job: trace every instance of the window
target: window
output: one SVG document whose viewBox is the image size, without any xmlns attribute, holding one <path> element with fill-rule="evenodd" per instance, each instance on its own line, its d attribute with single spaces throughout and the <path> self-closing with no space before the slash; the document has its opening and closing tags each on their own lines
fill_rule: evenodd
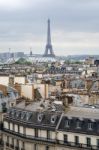
<svg viewBox="0 0 99 150">
<path fill-rule="evenodd" d="M 18 133 L 20 133 L 20 128 L 18 124 Z"/>
<path fill-rule="evenodd" d="M 41 122 L 43 118 L 43 114 L 38 114 L 38 121 Z"/>
<path fill-rule="evenodd" d="M 46 150 L 49 150 L 49 146 L 46 146 Z"/>
<path fill-rule="evenodd" d="M 51 118 L 51 123 L 54 124 L 55 124 L 57 117 L 58 116 L 53 115 Z"/>
<path fill-rule="evenodd" d="M 25 146 L 25 145 L 23 141 L 22 143 L 22 147 L 24 150 Z"/>
<path fill-rule="evenodd" d="M 20 111 L 17 111 L 16 114 L 17 119 L 20 115 Z"/>
<path fill-rule="evenodd" d="M 70 126 L 70 120 L 66 120 L 65 125 L 66 128 L 69 128 Z"/>
<path fill-rule="evenodd" d="M 29 121 L 32 115 L 32 113 L 28 112 L 26 114 L 26 120 Z"/>
<path fill-rule="evenodd" d="M 93 128 L 93 123 L 88 123 L 88 130 L 92 130 Z"/>
<path fill-rule="evenodd" d="M 75 136 L 75 145 L 79 144 L 79 137 L 77 136 Z"/>
<path fill-rule="evenodd" d="M 26 112 L 21 112 L 21 119 L 24 119 L 26 115 Z"/>
<path fill-rule="evenodd" d="M 79 121 L 77 121 L 76 128 L 79 129 L 81 128 L 81 122 Z"/>
<path fill-rule="evenodd" d="M 9 136 L 7 136 L 7 142 L 9 145 Z"/>
<path fill-rule="evenodd" d="M 37 144 L 34 144 L 34 150 L 37 150 Z"/>
<path fill-rule="evenodd" d="M 90 138 L 86 138 L 87 146 L 88 147 L 92 146 L 91 145 L 91 139 Z"/>
<path fill-rule="evenodd" d="M 10 123 L 8 121 L 8 128 L 10 131 Z"/>
<path fill-rule="evenodd" d="M 13 122 L 12 127 L 13 129 L 11 130 L 15 131 L 15 127 Z"/>
<path fill-rule="evenodd" d="M 50 139 L 50 131 L 47 130 L 47 139 Z"/>
<path fill-rule="evenodd" d="M 99 148 L 99 139 L 97 139 L 97 148 Z"/>
<path fill-rule="evenodd" d="M 17 142 L 17 147 L 19 147 L 19 140 L 17 138 L 16 144 Z"/>
<path fill-rule="evenodd" d="M 13 118 L 14 116 L 15 118 L 15 112 L 16 114 L 15 110 L 12 110 L 12 114 L 11 112 Z"/>
<path fill-rule="evenodd" d="M 38 129 L 35 129 L 35 137 L 38 137 Z"/>
<path fill-rule="evenodd" d="M 14 147 L 14 138 L 12 138 L 12 144 Z"/>
<path fill-rule="evenodd" d="M 64 143 L 67 143 L 68 142 L 68 138 L 66 134 L 64 134 Z"/>
<path fill-rule="evenodd" d="M 14 105 L 14 103 L 11 103 L 11 107 L 15 106 Z"/>
<path fill-rule="evenodd" d="M 23 127 L 23 132 L 24 136 L 26 133 L 26 129 L 27 128 Z"/>
</svg>

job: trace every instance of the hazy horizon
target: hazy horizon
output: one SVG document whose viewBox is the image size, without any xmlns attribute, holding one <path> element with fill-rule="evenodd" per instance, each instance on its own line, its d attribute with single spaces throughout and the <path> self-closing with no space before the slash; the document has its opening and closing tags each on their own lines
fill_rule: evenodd
<svg viewBox="0 0 99 150">
<path fill-rule="evenodd" d="M 11 52 L 19 51 L 23 51 L 27 54 L 31 47 L 34 54 L 43 54 L 45 50 L 47 29 L 47 19 L 50 18 L 51 22 L 51 29 L 52 41 L 53 49 L 56 55 L 81 55 L 99 55 L 99 0 L 57 0 L 6 0 L 1 0 L 0 3 L 0 52 L 5 52 L 9 51 L 9 48 L 11 48 Z"/>
</svg>

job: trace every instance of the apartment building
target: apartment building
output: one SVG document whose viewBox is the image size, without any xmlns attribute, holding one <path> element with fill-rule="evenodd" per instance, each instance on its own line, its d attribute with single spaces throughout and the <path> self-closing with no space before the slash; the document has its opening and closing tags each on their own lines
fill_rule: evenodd
<svg viewBox="0 0 99 150">
<path fill-rule="evenodd" d="M 97 106 L 97 108 L 81 107 L 75 107 L 71 106 L 73 107 L 67 108 L 66 112 L 62 111 L 59 110 L 58 106 L 57 109 L 53 108 L 51 110 L 50 106 L 48 109 L 44 110 L 37 109 L 33 110 L 29 110 L 29 107 L 23 108 L 13 107 L 8 110 L 7 114 L 4 115 L 3 122 L 3 127 L 1 128 L 2 138 L 2 142 L 4 146 L 4 150 L 70 150 L 68 149 L 75 150 L 88 150 L 86 149 L 94 150 L 98 150 L 99 148 L 99 110 Z"/>
</svg>

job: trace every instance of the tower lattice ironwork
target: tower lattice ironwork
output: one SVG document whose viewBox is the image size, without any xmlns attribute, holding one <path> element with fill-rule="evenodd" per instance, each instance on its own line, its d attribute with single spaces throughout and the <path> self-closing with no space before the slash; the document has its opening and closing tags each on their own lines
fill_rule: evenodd
<svg viewBox="0 0 99 150">
<path fill-rule="evenodd" d="M 55 57 L 55 56 L 51 42 L 51 37 L 50 24 L 50 19 L 48 19 L 48 23 L 47 36 L 47 42 L 44 55 L 42 56 L 47 57 Z"/>
</svg>

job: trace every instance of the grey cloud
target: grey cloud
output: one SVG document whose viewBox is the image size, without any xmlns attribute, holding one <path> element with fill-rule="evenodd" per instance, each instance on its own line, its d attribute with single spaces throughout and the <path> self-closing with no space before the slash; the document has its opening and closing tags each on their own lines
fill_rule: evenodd
<svg viewBox="0 0 99 150">
<path fill-rule="evenodd" d="M 27 1 L 28 2 L 28 6 L 23 9 L 7 10 L 0 10 L 0 40 L 1 42 L 12 41 L 12 42 L 19 41 L 19 45 L 15 45 L 16 49 L 19 47 L 23 47 L 20 44 L 21 41 L 28 41 L 27 46 L 32 40 L 36 42 L 35 43 L 39 42 L 44 44 L 46 41 L 46 24 L 47 18 L 50 18 L 51 20 L 52 34 L 53 40 L 56 45 L 55 46 L 58 50 L 57 49 L 58 54 L 60 48 L 68 48 L 66 47 L 68 46 L 63 44 L 66 43 L 66 42 L 70 43 L 70 49 L 76 49 L 77 47 L 77 41 L 82 40 L 83 44 L 87 42 L 84 41 L 90 41 L 91 41 L 91 43 L 89 42 L 89 48 L 92 48 L 91 47 L 92 41 L 89 36 L 88 37 L 89 33 L 98 33 L 99 31 L 99 0 L 36 0 L 25 0 L 27 5 Z M 94 35 L 94 36 L 93 43 L 94 41 L 98 44 L 99 36 Z M 80 32 L 84 33 L 83 38 L 81 37 L 80 36 Z M 82 49 L 82 43 L 80 48 L 80 45 L 78 49 Z M 60 39 L 60 45 L 58 45 L 59 41 Z M 62 33 L 63 34 L 58 34 L 58 32 Z M 72 31 L 74 34 L 71 35 Z M 36 47 L 39 51 L 39 45 L 38 48 Z M 78 35 L 77 37 L 75 36 Z M 85 45 L 86 48 L 86 43 Z"/>
</svg>

